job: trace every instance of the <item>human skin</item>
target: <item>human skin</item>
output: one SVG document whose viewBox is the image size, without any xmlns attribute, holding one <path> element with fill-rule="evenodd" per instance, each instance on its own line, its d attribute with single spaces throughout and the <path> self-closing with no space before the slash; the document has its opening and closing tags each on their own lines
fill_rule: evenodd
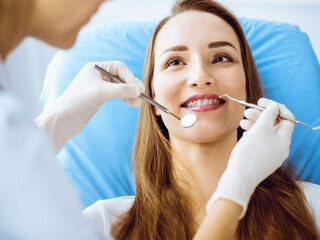
<svg viewBox="0 0 320 240">
<path fill-rule="evenodd" d="M 29 36 L 34 37 L 58 48 L 69 48 L 73 46 L 80 28 L 88 22 L 104 0 L 22 0 L 18 1 L 6 0 L 0 0 L 3 8 L 1 11 L 0 22 L 0 33 L 1 37 L 0 42 L 0 52 L 3 59 L 5 59 L 11 50 L 13 50 L 25 37 Z"/>
<path fill-rule="evenodd" d="M 0 0 L 4 7 L 2 11 L 6 13 L 0 15 L 0 50 L 1 56 L 4 60 L 10 52 L 27 36 L 35 37 L 47 43 L 60 48 L 69 48 L 74 44 L 78 31 L 84 24 L 88 22 L 91 16 L 98 8 L 103 1 L 101 0 L 57 0 L 53 1 L 45 0 L 22 0 L 18 2 L 10 0 Z M 204 222 L 205 224 L 199 230 L 196 236 L 200 236 L 200 239 L 205 236 L 214 239 L 221 239 L 226 237 L 225 230 L 236 224 L 237 218 L 240 214 L 240 206 L 227 200 L 222 199 L 216 202 L 211 209 L 218 209 L 210 212 Z M 229 218 L 224 217 L 228 211 Z M 202 118 L 198 119 L 203 122 L 206 118 Z M 198 121 L 198 125 L 202 122 Z"/>
<path fill-rule="evenodd" d="M 174 161 L 178 175 L 187 180 L 189 185 L 184 187 L 193 198 L 197 224 L 200 225 L 206 215 L 205 205 L 214 191 L 219 180 L 226 167 L 231 152 L 237 141 L 237 129 L 243 116 L 244 107 L 229 101 L 216 109 L 207 111 L 206 107 L 188 109 L 181 106 L 190 96 L 206 94 L 215 94 L 219 96 L 225 93 L 238 99 L 246 99 L 245 82 L 245 76 L 241 58 L 241 50 L 236 34 L 226 22 L 212 14 L 202 12 L 190 11 L 179 14 L 166 23 L 157 36 L 155 48 L 155 65 L 153 85 L 156 100 L 179 116 L 192 112 L 197 115 L 197 123 L 191 128 L 182 128 L 177 120 L 168 115 L 156 109 L 156 114 L 161 116 L 169 132 L 170 141 L 177 157 Z"/>
<path fill-rule="evenodd" d="M 215 201 L 210 210 L 204 219 L 194 237 L 193 240 L 221 240 L 234 239 L 234 234 L 237 228 L 238 222 L 242 209 L 242 207 L 236 203 L 230 200 L 226 199 L 220 199 Z"/>
<path fill-rule="evenodd" d="M 30 35 L 40 39 L 52 45 L 62 48 L 68 48 L 72 47 L 76 39 L 78 33 L 82 26 L 84 26 L 89 21 L 91 17 L 98 9 L 101 4 L 105 0 L 56 0 L 52 1 L 44 0 L 35 0 L 35 14 L 30 22 L 31 29 L 30 31 Z"/>
</svg>

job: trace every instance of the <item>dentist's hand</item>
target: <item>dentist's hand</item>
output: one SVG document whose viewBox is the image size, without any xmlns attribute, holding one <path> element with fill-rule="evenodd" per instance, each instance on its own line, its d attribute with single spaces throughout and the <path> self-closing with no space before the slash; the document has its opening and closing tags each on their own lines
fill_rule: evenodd
<svg viewBox="0 0 320 240">
<path fill-rule="evenodd" d="M 291 112 L 285 106 L 264 98 L 258 101 L 259 106 L 266 108 L 263 112 L 253 109 L 248 109 L 244 112 L 248 120 L 242 120 L 240 124 L 245 130 L 248 130 L 235 146 L 230 156 L 227 167 L 219 182 L 216 190 L 207 204 L 207 211 L 209 211 L 212 203 L 218 199 L 229 199 L 244 207 L 240 219 L 245 215 L 250 198 L 258 184 L 260 183 L 280 167 L 289 154 L 289 148 L 294 124 L 287 120 L 277 119 L 278 113 L 294 118 Z"/>
<path fill-rule="evenodd" d="M 136 78 L 122 62 L 110 61 L 112 62 L 92 63 L 87 63 L 81 70 L 63 94 L 58 98 L 56 102 L 45 108 L 44 112 L 35 120 L 38 125 L 46 130 L 53 142 L 58 153 L 66 142 L 75 135 L 79 133 L 102 105 L 107 101 L 114 98 L 122 98 L 129 106 L 140 107 L 140 100 L 139 96 L 144 90 L 144 84 Z M 108 71 L 112 74 L 119 77 L 127 83 L 113 83 L 111 79 L 103 75 L 94 68 L 94 63 Z"/>
</svg>

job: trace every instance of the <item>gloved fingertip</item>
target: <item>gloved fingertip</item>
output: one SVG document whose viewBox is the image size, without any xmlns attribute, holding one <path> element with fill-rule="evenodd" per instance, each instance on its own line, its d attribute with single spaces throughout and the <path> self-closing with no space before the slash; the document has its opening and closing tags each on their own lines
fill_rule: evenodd
<svg viewBox="0 0 320 240">
<path fill-rule="evenodd" d="M 141 99 L 139 98 L 134 98 L 136 99 L 131 99 L 127 101 L 127 104 L 132 107 L 139 108 L 141 105 Z"/>
<path fill-rule="evenodd" d="M 124 84 L 120 83 L 122 84 L 112 84 L 112 93 L 113 97 L 111 98 L 121 98 L 125 99 L 132 98 L 137 98 L 141 93 L 141 92 L 137 84 L 133 83 L 128 83 Z M 110 87 L 109 85 L 106 89 L 107 92 L 110 92 Z"/>
<path fill-rule="evenodd" d="M 273 100 L 265 98 L 260 98 L 257 103 L 258 103 L 258 105 L 264 108 L 265 108 L 270 104 L 274 102 Z"/>
<path fill-rule="evenodd" d="M 246 131 L 250 129 L 253 124 L 254 123 L 248 120 L 244 119 L 242 120 L 241 120 L 239 124 L 240 124 L 240 126 L 243 130 L 247 130 Z"/>
<path fill-rule="evenodd" d="M 140 96 L 141 92 L 140 86 L 137 84 L 129 84 L 134 86 L 134 92 L 135 90 L 134 95 L 133 99 L 134 98 L 136 98 Z"/>
<path fill-rule="evenodd" d="M 260 117 L 261 111 L 256 109 L 250 108 L 249 108 L 244 111 L 244 115 L 247 119 L 254 120 L 258 119 L 259 115 Z"/>
<path fill-rule="evenodd" d="M 269 105 L 265 108 L 270 109 L 274 109 L 274 110 L 279 112 L 280 105 L 278 104 L 280 103 L 274 102 L 269 103 L 271 104 L 267 104 Z"/>
<path fill-rule="evenodd" d="M 271 126 L 269 127 L 273 127 L 274 123 L 277 118 L 279 114 L 279 104 L 275 102 L 271 102 L 271 103 L 267 105 L 266 109 L 261 113 L 259 119 L 258 117 L 257 124 L 258 122 L 260 123 L 264 122 L 265 123 L 269 123 L 267 124 Z"/>
<path fill-rule="evenodd" d="M 109 62 L 93 62 L 93 66 L 96 65 L 106 70 L 107 70 L 107 66 Z"/>
<path fill-rule="evenodd" d="M 137 78 L 136 78 L 138 82 L 137 83 L 137 84 L 139 88 L 141 93 L 144 93 L 145 91 L 145 87 L 143 83 Z"/>
<path fill-rule="evenodd" d="M 283 104 L 280 104 L 279 110 L 281 114 L 282 114 L 289 118 L 294 119 L 295 119 L 295 117 L 293 113 Z"/>
<path fill-rule="evenodd" d="M 141 98 L 128 98 L 124 99 L 124 100 L 128 106 L 135 107 L 135 108 L 139 108 L 141 105 Z"/>
</svg>

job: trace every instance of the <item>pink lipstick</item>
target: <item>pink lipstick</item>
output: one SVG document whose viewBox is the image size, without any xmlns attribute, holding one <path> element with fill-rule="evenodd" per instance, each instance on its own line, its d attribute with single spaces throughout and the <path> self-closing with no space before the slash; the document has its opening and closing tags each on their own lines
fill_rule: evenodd
<svg viewBox="0 0 320 240">
<path fill-rule="evenodd" d="M 197 94 L 199 95 L 194 95 L 188 98 L 181 106 L 182 107 L 190 111 L 197 112 L 202 112 L 213 111 L 223 106 L 226 101 L 223 99 L 219 98 L 219 95 L 213 94 Z"/>
</svg>

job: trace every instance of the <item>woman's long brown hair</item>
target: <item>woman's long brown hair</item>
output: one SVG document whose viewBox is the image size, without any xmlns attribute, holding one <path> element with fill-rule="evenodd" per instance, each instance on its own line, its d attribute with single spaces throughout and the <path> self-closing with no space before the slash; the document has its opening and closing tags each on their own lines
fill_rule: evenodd
<svg viewBox="0 0 320 240">
<path fill-rule="evenodd" d="M 190 199 L 178 184 L 173 167 L 171 148 L 167 130 L 160 118 L 155 116 L 154 109 L 150 104 L 142 103 L 138 124 L 133 155 L 134 161 L 134 174 L 136 193 L 135 201 L 130 209 L 120 217 L 111 230 L 113 236 L 118 240 L 133 239 L 139 240 L 144 239 L 192 239 L 196 230 Z M 239 223 L 234 239 L 291 239 L 319 239 L 318 231 L 314 220 L 309 210 L 304 193 L 287 170 L 280 168 L 259 185 L 251 198 L 246 215 Z M 233 28 L 238 37 L 242 52 L 242 58 L 246 80 L 247 101 L 254 103 L 262 96 L 261 88 L 258 74 L 251 51 L 241 26 L 235 17 L 226 9 L 216 2 L 209 0 L 183 0 L 177 2 L 172 11 L 172 15 L 162 20 L 155 30 L 150 40 L 146 57 L 143 78 L 148 96 L 153 97 L 152 83 L 154 68 L 154 48 L 157 35 L 160 30 L 173 16 L 186 11 L 199 11 L 211 13 L 223 19 Z"/>
</svg>

